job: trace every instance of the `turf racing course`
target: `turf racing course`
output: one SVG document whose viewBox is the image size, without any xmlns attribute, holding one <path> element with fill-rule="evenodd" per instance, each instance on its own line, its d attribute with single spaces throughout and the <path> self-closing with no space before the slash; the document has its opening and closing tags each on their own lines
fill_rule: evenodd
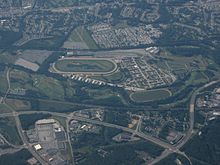
<svg viewBox="0 0 220 165">
<path fill-rule="evenodd" d="M 113 72 L 117 69 L 117 64 L 115 64 L 115 62 L 110 59 L 100 58 L 65 58 L 59 60 L 53 64 L 53 69 L 58 73 L 69 73 L 88 74 L 109 74 Z"/>
</svg>

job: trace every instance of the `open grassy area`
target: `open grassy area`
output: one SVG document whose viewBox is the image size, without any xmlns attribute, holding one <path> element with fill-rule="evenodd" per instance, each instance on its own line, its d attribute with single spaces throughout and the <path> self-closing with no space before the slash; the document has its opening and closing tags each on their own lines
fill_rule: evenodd
<svg viewBox="0 0 220 165">
<path fill-rule="evenodd" d="M 83 27 L 82 27 L 78 29 L 78 33 L 80 34 L 81 38 L 83 38 L 83 40 L 87 45 L 90 49 L 98 49 L 98 47 L 95 42 L 92 38 L 88 30 Z"/>
<path fill-rule="evenodd" d="M 0 63 L 8 63 L 12 64 L 16 61 L 17 57 L 18 56 L 15 56 L 8 52 L 0 50 L 0 59 L 1 59 Z"/>
<path fill-rule="evenodd" d="M 80 34 L 79 36 L 78 30 L 81 28 L 79 27 L 75 29 L 74 29 L 70 35 L 67 41 L 72 42 L 83 42 L 83 39 L 82 41 Z"/>
<path fill-rule="evenodd" d="M 10 113 L 11 111 L 10 107 L 9 107 L 4 104 L 0 104 L 0 113 Z"/>
<path fill-rule="evenodd" d="M 64 97 L 64 88 L 61 83 L 61 82 L 53 78 L 44 76 L 45 75 L 31 74 L 21 71 L 16 70 L 12 70 L 11 73 L 11 87 L 12 89 L 21 88 L 38 93 L 44 96 L 46 96 L 50 98 L 51 99 L 63 99 Z"/>
<path fill-rule="evenodd" d="M 54 112 L 67 113 L 72 112 L 78 110 L 84 109 L 87 108 L 83 106 L 71 105 L 73 104 L 64 103 L 48 100 L 34 100 L 33 102 L 33 99 L 31 103 L 32 110 L 36 110 L 49 111 Z"/>
<path fill-rule="evenodd" d="M 96 89 L 86 89 L 85 91 L 87 92 L 89 96 L 95 99 L 103 99 L 108 98 L 113 96 L 117 96 L 117 93 L 114 92 L 108 89 L 104 89 L 100 90 Z"/>
<path fill-rule="evenodd" d="M 49 98 L 54 99 L 63 99 L 64 97 L 64 89 L 63 87 L 58 80 L 48 77 L 39 75 L 39 77 L 37 74 L 35 77 L 34 75 L 35 84 L 35 88 L 37 88 L 39 92 L 46 94 Z"/>
<path fill-rule="evenodd" d="M 130 98 L 135 102 L 146 102 L 158 100 L 164 99 L 172 95 L 170 91 L 167 89 L 155 89 L 157 90 L 153 90 L 141 91 L 135 92 L 130 95 Z"/>
<path fill-rule="evenodd" d="M 31 109 L 31 105 L 29 101 L 14 99 L 6 99 L 6 103 L 9 105 L 14 109 L 19 111 L 20 110 L 27 110 Z"/>
<path fill-rule="evenodd" d="M 6 70 L 2 71 L 0 71 L 0 93 L 5 93 L 7 91 L 8 87 L 8 85 L 6 77 Z"/>
<path fill-rule="evenodd" d="M 13 144 L 18 145 L 22 144 L 22 142 L 18 133 L 16 126 L 15 121 L 13 117 L 3 117 L 5 118 L 0 118 L 0 132 L 9 142 Z"/>
<path fill-rule="evenodd" d="M 60 60 L 55 63 L 55 67 L 58 71 L 65 72 L 100 72 L 110 72 L 114 70 L 116 66 L 115 65 L 112 61 L 108 60 L 100 59 L 62 59 L 64 60 Z"/>
<path fill-rule="evenodd" d="M 166 51 L 161 50 L 159 57 L 161 59 L 157 61 L 156 64 L 162 68 L 166 70 L 169 70 L 173 72 L 177 75 L 180 76 L 183 74 L 189 73 L 189 72 L 198 70 L 202 71 L 206 70 L 209 65 L 213 63 L 211 60 L 202 56 L 196 55 L 198 56 L 182 56 L 174 55 L 170 53 L 165 50 Z"/>
<path fill-rule="evenodd" d="M 98 47 L 95 42 L 92 38 L 88 30 L 85 28 L 81 26 L 73 30 L 69 37 L 64 43 L 63 47 L 66 48 L 73 49 L 71 48 L 78 49 L 98 49 Z"/>
<path fill-rule="evenodd" d="M 91 78 L 98 80 L 104 81 L 112 83 L 123 83 L 121 82 L 125 81 L 126 76 L 125 75 L 122 71 L 116 71 L 116 72 L 106 75 L 101 75 L 91 76 Z"/>
<path fill-rule="evenodd" d="M 202 72 L 198 71 L 199 72 L 192 72 L 191 75 L 190 79 L 187 81 L 187 85 L 188 84 L 196 85 L 202 83 L 207 83 L 209 80 L 207 76 Z"/>
</svg>

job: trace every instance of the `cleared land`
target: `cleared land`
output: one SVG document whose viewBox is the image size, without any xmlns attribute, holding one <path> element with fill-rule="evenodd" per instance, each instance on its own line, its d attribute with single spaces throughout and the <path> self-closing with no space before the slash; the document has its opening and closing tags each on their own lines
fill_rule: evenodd
<svg viewBox="0 0 220 165">
<path fill-rule="evenodd" d="M 6 76 L 6 70 L 2 71 L 0 71 L 0 93 L 5 93 L 7 91 L 8 87 Z"/>
<path fill-rule="evenodd" d="M 27 110 L 31 109 L 31 103 L 25 100 L 10 99 L 6 99 L 6 103 L 11 107 L 16 110 Z"/>
<path fill-rule="evenodd" d="M 77 27 L 70 35 L 68 39 L 64 43 L 63 47 L 65 48 L 72 49 L 97 49 L 98 47 L 95 43 L 95 42 L 92 38 L 89 32 L 86 28 L 82 27 Z"/>
<path fill-rule="evenodd" d="M 113 61 L 105 59 L 75 59 L 71 58 L 73 59 L 64 59 L 57 61 L 54 65 L 54 69 L 58 71 L 56 72 L 71 73 L 101 73 L 107 73 L 112 72 L 116 69 L 116 65 Z"/>
<path fill-rule="evenodd" d="M 18 145 L 22 144 L 22 142 L 19 135 L 17 130 L 15 121 L 13 117 L 3 117 L 5 118 L 0 118 L 0 132 L 9 142 L 13 144 Z"/>
<path fill-rule="evenodd" d="M 12 70 L 10 76 L 12 81 L 11 82 L 11 88 L 12 90 L 17 89 L 24 89 L 30 91 L 35 92 L 42 96 L 45 96 L 51 99 L 61 99 L 61 101 L 64 97 L 64 87 L 63 87 L 61 82 L 53 78 L 44 76 L 45 75 L 30 74 L 22 71 L 16 70 Z"/>
<path fill-rule="evenodd" d="M 10 113 L 11 111 L 11 109 L 4 104 L 0 104 L 0 113 Z"/>
<path fill-rule="evenodd" d="M 172 93 L 167 89 L 158 89 L 156 90 L 140 91 L 136 92 L 131 94 L 130 97 L 134 102 L 147 102 L 156 100 L 160 100 L 168 97 L 172 95 Z"/>
</svg>

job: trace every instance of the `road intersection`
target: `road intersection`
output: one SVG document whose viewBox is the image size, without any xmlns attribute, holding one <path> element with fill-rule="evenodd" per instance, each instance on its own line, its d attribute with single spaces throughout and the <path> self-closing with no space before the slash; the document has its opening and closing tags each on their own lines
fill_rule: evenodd
<svg viewBox="0 0 220 165">
<path fill-rule="evenodd" d="M 185 143 L 190 139 L 193 133 L 194 123 L 194 119 L 195 105 L 196 97 L 199 93 L 201 91 L 208 87 L 220 82 L 220 81 L 213 81 L 197 89 L 192 95 L 190 100 L 189 109 L 189 125 L 190 125 L 189 129 L 183 139 L 178 143 L 174 145 L 172 145 L 166 142 L 152 136 L 144 133 L 140 131 L 139 127 L 141 126 L 139 125 L 138 124 L 138 129 L 132 129 L 118 125 L 102 121 L 94 120 L 77 116 L 74 116 L 72 113 L 68 114 L 55 112 L 43 111 L 16 111 L 6 103 L 4 101 L 3 103 L 10 107 L 13 110 L 12 113 L 4 113 L 0 114 L 0 117 L 8 117 L 10 116 L 15 118 L 16 125 L 18 130 L 18 132 L 23 142 L 23 148 L 27 148 L 32 155 L 43 165 L 47 165 L 48 163 L 40 157 L 29 142 L 28 141 L 25 135 L 20 122 L 19 115 L 26 114 L 34 114 L 38 113 L 45 114 L 50 114 L 54 116 L 58 116 L 66 118 L 67 129 L 68 129 L 69 121 L 71 120 L 75 120 L 85 122 L 96 125 L 113 128 L 119 129 L 132 134 L 133 136 L 137 136 L 143 139 L 151 142 L 155 144 L 164 148 L 165 150 L 160 156 L 154 159 L 150 162 L 148 162 L 148 165 L 152 165 L 157 163 L 168 156 L 173 153 L 176 153 L 181 155 L 188 159 L 190 163 L 191 162 L 187 155 L 183 152 L 179 151 Z M 10 82 L 9 78 L 7 78 L 8 80 L 8 92 L 10 89 Z M 70 138 L 68 138 L 69 143 L 71 146 Z M 9 72 L 8 70 L 7 77 L 10 77 L 9 76 Z M 71 154 L 73 157 L 73 152 L 71 149 Z M 69 130 L 67 130 L 67 134 L 69 134 Z M 7 96 L 7 93 L 4 99 L 5 100 Z"/>
</svg>

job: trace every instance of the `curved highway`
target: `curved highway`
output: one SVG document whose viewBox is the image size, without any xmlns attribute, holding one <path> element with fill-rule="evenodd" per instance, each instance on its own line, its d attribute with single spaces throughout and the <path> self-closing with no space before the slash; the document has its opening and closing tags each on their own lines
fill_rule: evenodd
<svg viewBox="0 0 220 165">
<path fill-rule="evenodd" d="M 159 139 L 143 133 L 139 131 L 118 125 L 101 121 L 95 120 L 90 119 L 77 116 L 75 116 L 72 114 L 59 113 L 55 112 L 41 111 L 20 111 L 18 112 L 14 111 L 11 113 L 6 113 L 0 114 L 0 118 L 1 117 L 13 116 L 15 119 L 19 134 L 21 137 L 25 147 L 30 151 L 33 155 L 41 164 L 46 165 L 47 163 L 34 151 L 32 147 L 28 142 L 25 136 L 21 126 L 20 120 L 18 116 L 24 114 L 29 114 L 38 113 L 49 114 L 66 118 L 66 121 L 69 121 L 73 119 L 76 120 L 93 124 L 107 127 L 116 128 L 130 133 L 160 146 L 166 149 L 161 155 L 152 161 L 148 163 L 148 165 L 152 165 L 157 163 L 168 156 L 173 153 L 177 153 L 184 156 L 185 157 L 190 161 L 186 154 L 182 152 L 179 150 L 191 137 L 193 133 L 194 123 L 194 117 L 195 105 L 196 97 L 199 93 L 201 91 L 206 88 L 219 82 L 220 82 L 220 81 L 213 81 L 196 90 L 191 97 L 189 108 L 189 125 L 190 125 L 189 129 L 186 134 L 186 135 L 180 142 L 175 145 L 172 145 Z"/>
</svg>

